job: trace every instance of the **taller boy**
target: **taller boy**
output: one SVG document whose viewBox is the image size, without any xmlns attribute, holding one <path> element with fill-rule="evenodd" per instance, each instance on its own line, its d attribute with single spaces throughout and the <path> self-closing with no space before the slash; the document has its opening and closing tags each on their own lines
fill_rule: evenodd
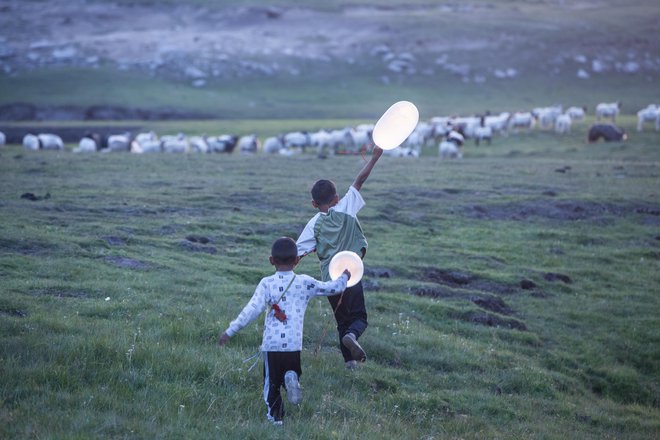
<svg viewBox="0 0 660 440">
<path fill-rule="evenodd" d="M 366 205 L 359 191 L 384 151 L 380 147 L 374 146 L 372 156 L 357 175 L 352 185 L 340 200 L 338 197 L 335 185 L 331 180 L 318 180 L 311 189 L 312 205 L 320 211 L 307 223 L 297 241 L 298 255 L 302 257 L 315 251 L 319 259 L 323 281 L 329 281 L 329 264 L 333 256 L 340 251 L 352 251 L 364 258 L 367 248 L 367 241 L 357 218 L 357 213 Z M 366 309 L 362 281 L 346 290 L 342 295 L 328 297 L 336 320 L 340 347 L 347 368 L 351 369 L 356 367 L 358 362 L 365 362 L 366 353 L 357 341 L 368 326 Z"/>
</svg>

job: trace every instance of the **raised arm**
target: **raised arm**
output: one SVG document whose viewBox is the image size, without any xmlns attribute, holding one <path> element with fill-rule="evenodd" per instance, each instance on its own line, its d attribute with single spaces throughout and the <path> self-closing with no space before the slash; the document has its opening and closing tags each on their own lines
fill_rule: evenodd
<svg viewBox="0 0 660 440">
<path fill-rule="evenodd" d="M 374 146 L 372 154 L 370 159 L 364 166 L 358 174 L 355 179 L 352 186 L 359 191 L 366 180 L 369 176 L 374 166 L 384 151 L 378 146 Z"/>
</svg>

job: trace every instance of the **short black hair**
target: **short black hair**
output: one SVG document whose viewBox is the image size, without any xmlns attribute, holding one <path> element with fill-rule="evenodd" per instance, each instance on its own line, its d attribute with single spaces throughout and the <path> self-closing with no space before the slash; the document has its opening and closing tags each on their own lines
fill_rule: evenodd
<svg viewBox="0 0 660 440">
<path fill-rule="evenodd" d="M 288 237 L 280 237 L 273 243 L 271 251 L 271 255 L 276 264 L 289 264 L 294 263 L 297 256 L 297 247 L 296 243 L 292 238 Z"/>
<path fill-rule="evenodd" d="M 311 190 L 312 199 L 319 205 L 329 204 L 336 195 L 336 187 L 333 181 L 323 179 L 317 181 L 313 186 Z"/>
</svg>

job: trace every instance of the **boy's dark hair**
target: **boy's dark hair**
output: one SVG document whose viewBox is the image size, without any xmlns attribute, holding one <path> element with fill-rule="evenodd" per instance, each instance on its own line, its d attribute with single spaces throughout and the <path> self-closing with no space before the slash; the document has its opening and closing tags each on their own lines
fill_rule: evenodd
<svg viewBox="0 0 660 440">
<path fill-rule="evenodd" d="M 312 199 L 319 205 L 329 204 L 336 195 L 336 188 L 334 182 L 327 180 L 323 179 L 317 181 L 313 186 L 311 190 Z"/>
<path fill-rule="evenodd" d="M 297 247 L 296 243 L 292 238 L 286 237 L 280 237 L 273 243 L 271 251 L 271 255 L 276 264 L 289 264 L 294 263 L 295 259 L 297 256 Z"/>
</svg>

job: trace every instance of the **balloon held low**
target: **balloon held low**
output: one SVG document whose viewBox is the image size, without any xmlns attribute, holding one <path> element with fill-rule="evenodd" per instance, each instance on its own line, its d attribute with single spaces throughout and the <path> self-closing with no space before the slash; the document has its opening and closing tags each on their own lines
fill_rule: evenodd
<svg viewBox="0 0 660 440">
<path fill-rule="evenodd" d="M 395 148 L 402 144 L 414 130 L 419 120 L 419 114 L 418 110 L 414 104 L 408 101 L 399 101 L 392 105 L 381 117 L 375 125 L 373 132 L 373 142 L 383 150 L 390 150 Z"/>
<path fill-rule="evenodd" d="M 347 268 L 351 275 L 351 276 L 347 284 L 347 288 L 356 285 L 361 279 L 363 275 L 364 269 L 363 263 L 360 257 L 355 252 L 349 251 L 340 251 L 331 260 L 329 266 L 329 273 L 332 280 L 338 279 Z"/>
</svg>

